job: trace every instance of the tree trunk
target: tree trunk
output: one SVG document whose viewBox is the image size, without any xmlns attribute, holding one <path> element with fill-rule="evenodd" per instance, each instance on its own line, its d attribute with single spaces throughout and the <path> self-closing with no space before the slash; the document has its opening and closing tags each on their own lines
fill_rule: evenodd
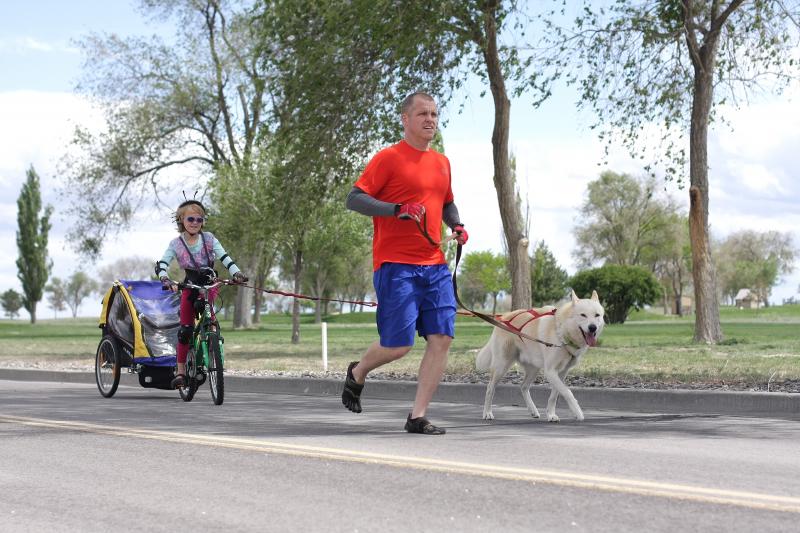
<svg viewBox="0 0 800 533">
<path fill-rule="evenodd" d="M 692 270 L 695 294 L 695 322 L 694 341 L 710 344 L 718 343 L 723 337 L 720 323 L 714 265 L 712 260 L 708 226 L 709 206 L 708 183 L 708 155 L 707 148 L 708 122 L 713 94 L 713 81 L 714 59 L 716 52 L 716 41 L 709 37 L 699 52 L 700 56 L 695 64 L 693 104 L 691 117 L 690 136 L 690 198 L 689 225 L 693 266 Z"/>
<path fill-rule="evenodd" d="M 260 290 L 254 290 L 253 314 L 252 319 L 253 324 L 259 324 L 261 321 L 261 314 L 264 298 L 264 292 Z M 254 284 L 256 287 L 263 288 L 266 280 L 267 274 L 262 271 L 258 271 L 255 277 Z"/>
<path fill-rule="evenodd" d="M 300 325 L 299 321 L 300 309 L 300 303 L 298 298 L 294 298 L 292 309 L 292 329 L 291 344 L 299 344 L 300 340 Z M 302 250 L 298 249 L 295 251 L 294 272 L 294 294 L 300 294 L 301 286 L 302 262 Z"/>
<path fill-rule="evenodd" d="M 529 309 L 531 302 L 530 260 L 528 252 L 529 241 L 525 221 L 521 212 L 520 200 L 516 188 L 515 178 L 511 171 L 509 159 L 509 140 L 510 102 L 508 98 L 497 46 L 496 6 L 486 6 L 483 19 L 484 24 L 485 46 L 483 51 L 495 109 L 495 118 L 492 139 L 493 150 L 494 180 L 507 246 L 512 289 L 512 309 Z"/>
<path fill-rule="evenodd" d="M 252 299 L 252 289 L 238 286 L 234 305 L 233 328 L 247 328 L 252 326 L 252 317 L 251 313 Z"/>
<path fill-rule="evenodd" d="M 36 324 L 36 306 L 35 304 L 28 310 L 30 317 L 30 323 L 32 324 Z"/>
</svg>

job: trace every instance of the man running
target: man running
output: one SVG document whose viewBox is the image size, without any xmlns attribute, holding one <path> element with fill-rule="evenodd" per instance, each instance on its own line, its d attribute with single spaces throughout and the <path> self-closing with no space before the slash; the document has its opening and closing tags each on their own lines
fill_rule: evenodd
<svg viewBox="0 0 800 533">
<path fill-rule="evenodd" d="M 380 339 L 369 346 L 360 361 L 349 363 L 342 397 L 343 404 L 356 414 L 362 411 L 360 398 L 367 375 L 374 369 L 405 356 L 414 346 L 415 332 L 426 339 L 426 349 L 419 369 L 416 396 L 405 425 L 407 432 L 434 435 L 445 434 L 445 429 L 434 425 L 425 418 L 427 408 L 446 368 L 448 351 L 454 335 L 456 304 L 451 276 L 443 253 L 438 243 L 442 221 L 455 233 L 457 242 L 463 245 L 469 239 L 454 203 L 449 159 L 429 147 L 438 127 L 438 111 L 434 99 L 426 93 L 416 92 L 404 99 L 401 108 L 401 118 L 404 130 L 403 140 L 378 152 L 369 162 L 347 197 L 346 208 L 373 217 L 373 280 L 378 302 L 376 321 Z"/>
</svg>

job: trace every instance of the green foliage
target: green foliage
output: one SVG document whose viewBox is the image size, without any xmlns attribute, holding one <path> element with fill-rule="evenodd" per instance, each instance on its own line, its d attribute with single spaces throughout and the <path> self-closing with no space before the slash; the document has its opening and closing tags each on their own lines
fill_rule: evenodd
<svg viewBox="0 0 800 533">
<path fill-rule="evenodd" d="M 67 296 L 67 290 L 63 279 L 56 277 L 52 277 L 49 284 L 45 288 L 45 292 L 48 294 L 47 299 L 50 306 L 54 311 L 54 318 L 57 318 L 57 312 L 66 310 Z M 123 278 L 127 280 L 131 278 Z"/>
<path fill-rule="evenodd" d="M 248 167 L 254 154 L 256 138 L 267 135 L 271 120 L 265 120 L 269 107 L 265 69 L 270 64 L 260 60 L 251 36 L 251 21 L 238 4 L 208 0 L 204 2 L 148 0 L 143 6 L 146 13 L 175 21 L 177 30 L 174 42 L 166 43 L 157 36 L 122 38 L 115 35 L 88 35 L 78 42 L 86 60 L 78 88 L 95 99 L 106 114 L 104 131 L 98 133 L 77 129 L 72 141 L 74 149 L 62 160 L 68 177 L 65 194 L 72 199 L 70 212 L 77 221 L 68 236 L 78 250 L 92 256 L 99 254 L 108 230 L 125 226 L 140 205 L 157 203 L 160 196 L 174 196 L 175 191 L 202 189 L 215 170 L 227 167 Z M 179 184 L 169 179 L 165 169 L 180 167 L 184 176 Z"/>
<path fill-rule="evenodd" d="M 340 194 L 326 201 L 315 213 L 314 222 L 304 239 L 303 287 L 311 296 L 329 298 L 333 296 L 332 291 L 338 287 L 348 287 L 355 293 L 361 293 L 371 278 L 371 245 L 372 227 L 371 218 L 343 209 L 344 201 Z M 328 307 L 323 303 L 316 303 L 317 319 L 321 319 L 323 307 Z M 364 259 L 369 259 L 369 270 L 364 269 Z M 353 279 L 360 274 L 360 279 Z"/>
<path fill-rule="evenodd" d="M 464 258 L 460 267 L 460 273 L 459 280 L 463 286 L 462 292 L 471 303 L 481 303 L 490 295 L 492 299 L 492 313 L 496 312 L 497 297 L 501 291 L 508 291 L 510 287 L 510 276 L 508 270 L 506 257 L 500 254 L 495 255 L 490 251 L 469 252 Z"/>
<path fill-rule="evenodd" d="M 661 294 L 660 285 L 652 273 L 641 267 L 635 266 L 607 265 L 602 267 L 578 272 L 570 281 L 572 288 L 579 297 L 585 298 L 591 295 L 592 290 L 596 290 L 606 313 L 607 321 L 613 324 L 624 323 L 631 309 L 640 309 L 645 305 L 652 304 Z"/>
<path fill-rule="evenodd" d="M 685 143 L 696 95 L 695 74 L 702 77 L 704 85 L 714 84 L 707 103 L 713 120 L 713 109 L 722 103 L 743 101 L 753 90 L 769 88 L 779 91 L 797 76 L 797 62 L 792 59 L 798 41 L 796 3 L 791 7 L 780 1 L 728 2 L 697 1 L 690 3 L 661 0 L 615 0 L 601 3 L 585 0 L 569 29 L 560 28 L 551 20 L 548 38 L 556 52 L 548 60 L 550 65 L 566 73 L 567 80 L 579 88 L 581 105 L 591 108 L 598 116 L 593 126 L 610 147 L 619 140 L 629 149 L 633 157 L 642 158 L 642 146 L 658 146 L 653 163 L 662 163 L 669 178 L 683 181 L 687 159 Z"/>
<path fill-rule="evenodd" d="M 72 274 L 67 280 L 64 286 L 65 300 L 72 313 L 73 318 L 75 318 L 81 303 L 92 293 L 98 290 L 98 286 L 96 282 L 83 272 L 79 271 Z"/>
<path fill-rule="evenodd" d="M 48 257 L 48 238 L 51 227 L 50 218 L 52 214 L 52 206 L 47 206 L 40 218 L 42 207 L 39 177 L 32 166 L 26 172 L 26 179 L 17 202 L 18 209 L 17 218 L 18 227 L 16 238 L 19 257 L 16 262 L 18 277 L 22 285 L 23 293 L 23 305 L 30 315 L 31 324 L 36 322 L 36 308 L 43 295 L 43 290 L 52 268 L 52 261 Z"/>
<path fill-rule="evenodd" d="M 540 241 L 535 250 L 532 258 L 531 277 L 532 297 L 533 307 L 539 307 L 557 302 L 565 295 L 569 276 L 565 270 L 559 266 L 554 256 L 544 241 Z"/>
<path fill-rule="evenodd" d="M 574 254 L 580 266 L 587 267 L 599 262 L 623 265 L 641 265 L 653 270 L 656 264 L 671 253 L 675 235 L 672 220 L 680 213 L 677 204 L 670 197 L 657 195 L 658 189 L 654 178 L 637 179 L 627 174 L 620 174 L 606 170 L 595 180 L 588 184 L 586 198 L 581 208 L 581 215 L 573 231 L 577 244 Z"/>
<path fill-rule="evenodd" d="M 7 317 L 10 318 L 14 318 L 19 315 L 19 309 L 21 309 L 23 305 L 23 295 L 12 289 L 8 289 L 0 295 L 0 304 L 3 308 Z"/>
<path fill-rule="evenodd" d="M 741 230 L 730 235 L 719 244 L 716 251 L 718 280 L 723 295 L 732 303 L 737 292 L 743 288 L 752 289 L 762 302 L 767 302 L 773 287 L 780 282 L 781 275 L 791 273 L 794 268 L 794 262 L 798 252 L 790 232 L 783 233 L 775 231 L 758 232 L 754 230 Z"/>
</svg>

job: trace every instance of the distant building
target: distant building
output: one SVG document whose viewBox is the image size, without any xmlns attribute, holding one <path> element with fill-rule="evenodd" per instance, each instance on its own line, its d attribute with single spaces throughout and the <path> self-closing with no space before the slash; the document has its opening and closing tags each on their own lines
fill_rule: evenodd
<svg viewBox="0 0 800 533">
<path fill-rule="evenodd" d="M 757 294 L 746 288 L 744 288 L 739 290 L 735 298 L 735 306 L 740 309 L 756 309 L 761 308 L 763 304 Z"/>
</svg>

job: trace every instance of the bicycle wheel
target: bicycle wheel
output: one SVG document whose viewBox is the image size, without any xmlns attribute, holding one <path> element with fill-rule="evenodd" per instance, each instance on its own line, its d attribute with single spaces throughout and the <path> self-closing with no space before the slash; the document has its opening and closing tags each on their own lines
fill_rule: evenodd
<svg viewBox="0 0 800 533">
<path fill-rule="evenodd" d="M 112 397 L 115 393 L 118 387 L 120 379 L 120 372 L 119 357 L 116 340 L 111 335 L 104 335 L 101 340 L 97 350 L 95 364 L 95 373 L 97 386 L 101 395 L 106 398 Z"/>
<path fill-rule="evenodd" d="M 196 383 L 197 367 L 194 349 L 190 348 L 187 355 L 186 368 L 186 382 L 184 387 L 178 390 L 183 401 L 187 402 L 191 402 L 197 390 L 197 381 Z"/>
<path fill-rule="evenodd" d="M 208 356 L 209 362 L 208 375 L 212 398 L 215 405 L 221 405 L 224 400 L 224 385 L 223 364 L 220 346 L 220 341 L 217 333 L 210 333 L 208 339 Z"/>
</svg>

